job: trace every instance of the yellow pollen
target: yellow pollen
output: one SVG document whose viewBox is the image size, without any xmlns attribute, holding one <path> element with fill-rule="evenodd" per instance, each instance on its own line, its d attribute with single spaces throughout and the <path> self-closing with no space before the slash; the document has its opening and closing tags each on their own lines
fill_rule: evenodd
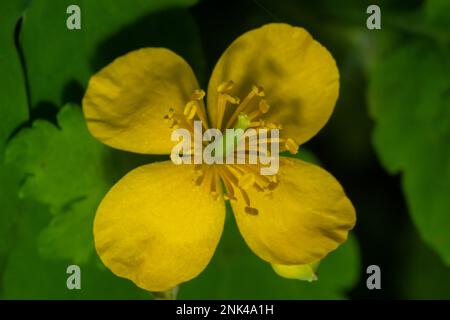
<svg viewBox="0 0 450 320">
<path fill-rule="evenodd" d="M 214 123 L 208 123 L 204 104 L 205 92 L 200 89 L 194 91 L 186 103 L 182 112 L 170 108 L 164 117 L 164 121 L 172 128 L 183 127 L 193 132 L 194 121 L 198 119 L 202 122 L 204 128 L 214 127 L 220 130 L 231 128 L 247 130 L 249 128 L 254 128 L 250 134 L 257 135 L 264 129 L 282 129 L 281 124 L 269 122 L 261 118 L 265 114 L 269 113 L 271 108 L 266 99 L 264 89 L 260 86 L 254 85 L 248 93 L 242 100 L 238 97 L 233 95 L 234 82 L 230 80 L 222 83 L 217 87 L 216 118 Z M 279 183 L 278 175 L 267 176 L 261 175 L 261 168 L 264 164 L 221 164 L 213 165 L 199 164 L 194 166 L 193 182 L 197 185 L 208 190 L 214 199 L 221 197 L 226 200 L 237 201 L 238 197 L 245 202 L 245 212 L 252 215 L 259 215 L 258 209 L 252 206 L 249 194 L 250 190 L 255 190 L 269 196 Z M 299 147 L 292 138 L 279 138 L 269 135 L 263 140 L 258 140 L 256 144 L 246 145 L 242 148 L 246 157 L 255 154 L 271 156 L 271 150 L 268 150 L 267 143 L 277 143 L 281 150 L 288 150 L 292 153 L 296 153 Z M 194 148 L 191 150 L 188 155 L 194 157 Z"/>
<path fill-rule="evenodd" d="M 168 112 L 164 117 L 164 121 L 168 124 L 170 129 L 176 129 L 181 127 L 193 131 L 193 122 L 196 116 L 201 121 L 202 125 L 205 129 L 209 129 L 203 100 L 205 93 L 202 89 L 198 89 L 193 92 L 191 96 L 192 100 L 188 101 L 185 106 L 182 114 L 178 113 L 171 107 Z"/>
<path fill-rule="evenodd" d="M 263 87 L 256 85 L 255 84 L 252 88 L 252 92 L 253 92 L 260 97 L 264 97 L 265 95 Z"/>
<path fill-rule="evenodd" d="M 205 96 L 206 94 L 204 90 L 200 89 L 196 89 L 193 93 L 191 97 L 192 100 L 196 100 L 198 101 L 202 100 Z"/>
<path fill-rule="evenodd" d="M 298 151 L 299 146 L 296 143 L 293 139 L 289 138 L 285 140 L 285 148 L 292 154 L 296 154 Z"/>
<path fill-rule="evenodd" d="M 232 104 L 238 104 L 240 103 L 240 99 L 237 97 L 227 94 L 222 94 L 222 95 L 226 101 Z"/>
</svg>

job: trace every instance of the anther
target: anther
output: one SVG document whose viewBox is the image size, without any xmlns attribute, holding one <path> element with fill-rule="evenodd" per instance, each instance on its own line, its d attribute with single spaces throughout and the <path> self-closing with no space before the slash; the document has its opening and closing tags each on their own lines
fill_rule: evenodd
<svg viewBox="0 0 450 320">
<path fill-rule="evenodd" d="M 238 104 L 240 103 L 240 99 L 237 97 L 227 94 L 223 94 L 224 99 L 228 102 L 232 104 Z"/>
<path fill-rule="evenodd" d="M 221 93 L 225 93 L 230 91 L 233 87 L 234 86 L 234 82 L 230 80 L 222 83 L 217 87 L 217 92 Z"/>
<path fill-rule="evenodd" d="M 178 126 L 178 121 L 174 118 L 169 118 L 165 120 L 167 121 L 169 128 L 173 129 L 171 128 L 174 128 L 177 124 Z"/>
<path fill-rule="evenodd" d="M 263 87 L 256 85 L 255 84 L 252 88 L 252 90 L 254 93 L 260 97 L 264 97 L 265 95 Z"/>
<path fill-rule="evenodd" d="M 279 182 L 278 175 L 275 174 L 271 176 L 268 176 L 271 181 L 271 182 L 276 183 L 278 183 Z"/>
<path fill-rule="evenodd" d="M 259 106 L 258 106 L 260 111 L 264 114 L 268 112 L 270 108 L 270 105 L 266 102 L 267 101 L 263 99 L 259 102 Z"/>
<path fill-rule="evenodd" d="M 164 115 L 164 119 L 167 120 L 172 119 L 174 116 L 174 109 L 172 108 L 170 108 L 168 112 L 168 114 Z"/>
<path fill-rule="evenodd" d="M 296 143 L 293 139 L 289 138 L 285 140 L 285 148 L 292 154 L 296 154 L 298 151 L 299 146 Z"/>
<path fill-rule="evenodd" d="M 258 211 L 257 209 L 252 207 L 247 206 L 245 207 L 245 211 L 247 214 L 254 215 L 258 215 Z"/>
<path fill-rule="evenodd" d="M 237 200 L 237 199 L 234 195 L 228 194 L 226 194 L 223 196 L 224 200 Z"/>
<path fill-rule="evenodd" d="M 196 89 L 191 96 L 191 99 L 194 100 L 201 100 L 205 97 L 205 93 L 206 94 L 204 90 L 200 89 Z"/>
<path fill-rule="evenodd" d="M 249 94 L 242 100 L 237 108 L 236 108 L 226 124 L 225 128 L 230 128 L 234 123 L 237 117 L 241 112 L 245 112 L 246 108 L 250 105 L 254 98 L 257 96 L 261 98 L 265 95 L 262 87 L 260 86 L 254 85 L 251 90 Z"/>
</svg>

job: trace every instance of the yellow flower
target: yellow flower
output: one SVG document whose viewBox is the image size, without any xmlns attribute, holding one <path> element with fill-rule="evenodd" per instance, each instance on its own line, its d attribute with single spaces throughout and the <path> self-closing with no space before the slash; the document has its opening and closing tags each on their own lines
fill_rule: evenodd
<svg viewBox="0 0 450 320">
<path fill-rule="evenodd" d="M 170 161 L 148 164 L 132 170 L 111 188 L 100 204 L 95 217 L 94 228 L 96 250 L 104 264 L 116 275 L 130 279 L 138 286 L 151 291 L 163 291 L 196 277 L 206 266 L 214 253 L 223 229 L 225 214 L 224 199 L 229 199 L 241 234 L 254 253 L 272 265 L 277 272 L 291 278 L 304 278 L 296 275 L 297 265 L 314 264 L 345 241 L 355 222 L 354 208 L 338 182 L 326 170 L 294 158 L 280 158 L 280 171 L 275 176 L 262 176 L 252 165 L 175 165 Z M 91 78 L 83 102 L 83 111 L 90 131 L 97 139 L 114 148 L 145 154 L 169 154 L 175 143 L 171 141 L 171 132 L 176 127 L 191 128 L 193 119 L 202 120 L 205 128 L 214 127 L 222 129 L 233 127 L 239 114 L 244 113 L 251 121 L 251 127 L 281 128 L 280 149 L 296 153 L 299 145 L 313 137 L 329 119 L 338 96 L 339 76 L 335 62 L 330 53 L 303 29 L 285 24 L 269 24 L 244 34 L 235 40 L 221 56 L 212 73 L 208 87 L 206 108 L 203 99 L 205 94 L 199 87 L 193 71 L 181 57 L 165 48 L 147 48 L 134 51 L 118 58 Z"/>
</svg>

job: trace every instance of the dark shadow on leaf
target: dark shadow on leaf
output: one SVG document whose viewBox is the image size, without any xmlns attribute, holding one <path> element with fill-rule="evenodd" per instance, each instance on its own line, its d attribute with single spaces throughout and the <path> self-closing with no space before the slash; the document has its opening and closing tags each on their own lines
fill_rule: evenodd
<svg viewBox="0 0 450 320">
<path fill-rule="evenodd" d="M 54 104 L 50 102 L 44 101 L 40 102 L 40 104 L 39 102 L 35 108 L 30 110 L 31 115 L 30 117 L 31 121 L 33 121 L 37 119 L 45 119 L 50 122 L 58 126 L 57 121 L 57 114 L 59 110 L 59 108 Z"/>
<path fill-rule="evenodd" d="M 70 80 L 64 87 L 62 94 L 62 100 L 64 103 L 75 103 L 79 105 L 81 105 L 81 101 L 84 94 L 84 90 L 82 86 L 79 82 L 75 80 Z"/>
<path fill-rule="evenodd" d="M 98 47 L 94 56 L 91 61 L 92 68 L 95 72 L 111 62 L 118 57 L 134 50 L 147 47 L 164 47 L 172 50 L 184 58 L 190 65 L 193 69 L 201 85 L 205 88 L 205 64 L 200 39 L 196 25 L 191 15 L 187 10 L 179 9 L 171 9 L 166 11 L 150 14 L 144 17 L 115 34 L 101 43 Z"/>
<path fill-rule="evenodd" d="M 44 119 L 54 124 L 54 125 L 58 126 L 57 121 L 57 114 L 59 109 L 51 102 L 44 101 L 40 103 L 34 108 L 30 109 L 30 118 L 15 129 L 10 135 L 7 141 L 9 141 L 18 133 L 23 129 L 31 127 L 32 123 L 37 119 Z"/>
<path fill-rule="evenodd" d="M 104 179 L 109 182 L 111 186 L 114 184 L 129 172 L 137 167 L 155 162 L 165 161 L 170 160 L 168 155 L 152 155 L 138 154 L 114 149 L 110 148 L 107 153 L 104 154 L 104 164 L 102 167 Z"/>
</svg>

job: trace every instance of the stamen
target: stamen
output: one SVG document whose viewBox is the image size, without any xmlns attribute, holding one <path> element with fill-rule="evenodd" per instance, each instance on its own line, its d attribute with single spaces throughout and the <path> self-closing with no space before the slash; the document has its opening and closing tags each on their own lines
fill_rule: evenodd
<svg viewBox="0 0 450 320">
<path fill-rule="evenodd" d="M 198 101 L 202 100 L 205 96 L 206 94 L 204 90 L 200 89 L 195 89 L 191 97 L 192 100 L 196 100 Z"/>
<path fill-rule="evenodd" d="M 292 154 L 296 154 L 298 151 L 299 146 L 296 143 L 293 139 L 289 138 L 285 140 L 285 148 Z"/>
<path fill-rule="evenodd" d="M 237 108 L 229 119 L 226 125 L 226 128 L 230 128 L 231 126 L 234 122 L 239 114 L 245 110 L 245 109 L 255 97 L 264 97 L 264 91 L 262 87 L 260 86 L 256 86 L 255 84 L 250 92 L 244 99 Z"/>
<path fill-rule="evenodd" d="M 241 164 L 211 165 L 200 164 L 194 166 L 193 182 L 197 185 L 208 189 L 215 200 L 222 195 L 225 200 L 237 200 L 236 192 L 239 191 L 245 204 L 245 212 L 252 215 L 259 215 L 258 209 L 251 206 L 251 200 L 248 193 L 251 189 L 264 194 L 270 195 L 279 182 L 278 175 L 267 176 L 261 175 L 261 164 Z M 216 123 L 212 125 L 220 130 L 227 128 L 241 129 L 245 131 L 250 128 L 255 128 L 251 132 L 247 132 L 248 136 L 253 135 L 259 135 L 263 129 L 281 129 L 281 125 L 264 120 L 260 117 L 269 112 L 271 107 L 264 98 L 265 94 L 263 88 L 255 85 L 242 101 L 231 94 L 234 85 L 233 81 L 227 81 L 220 84 L 217 88 L 217 116 Z M 202 121 L 203 127 L 208 129 L 209 125 L 207 121 L 204 102 L 205 92 L 199 89 L 193 92 L 190 100 L 186 103 L 182 113 L 176 112 L 172 107 L 164 117 L 170 128 L 184 127 L 193 132 L 194 120 L 198 118 Z M 258 140 L 254 143 L 249 143 L 242 146 L 238 144 L 238 151 L 242 151 L 245 156 L 249 158 L 255 154 L 260 155 L 271 156 L 266 144 L 280 144 L 279 149 L 286 149 L 293 153 L 297 152 L 298 146 L 292 138 L 275 138 L 266 134 L 264 140 Z M 224 117 L 229 114 L 226 109 L 228 103 L 237 105 L 224 127 Z M 193 147 L 186 155 L 193 156 L 195 151 Z M 224 137 L 224 141 L 234 141 L 230 138 Z M 228 154 L 226 147 L 223 154 Z"/>
<path fill-rule="evenodd" d="M 174 109 L 170 108 L 168 112 L 164 117 L 164 121 L 168 124 L 169 128 L 174 129 L 178 129 L 179 127 L 183 127 L 193 132 L 193 121 L 196 115 L 200 119 L 204 128 L 208 130 L 208 122 L 207 122 L 203 99 L 205 95 L 205 91 L 198 89 L 193 92 L 191 96 L 192 100 L 188 101 L 185 106 L 183 110 L 183 114 L 176 113 Z"/>
<path fill-rule="evenodd" d="M 245 207 L 245 211 L 247 214 L 254 215 L 258 215 L 258 213 L 259 213 L 257 209 L 252 207 L 247 206 Z"/>
<path fill-rule="evenodd" d="M 259 174 L 259 168 L 258 166 L 244 165 L 233 165 L 236 167 L 241 167 L 242 173 L 244 170 L 249 171 L 252 173 L 254 179 L 254 183 L 263 189 L 267 188 L 271 182 L 269 178 L 270 177 L 276 176 L 277 175 L 269 176 L 264 176 Z"/>
<path fill-rule="evenodd" d="M 239 180 L 238 186 L 243 189 L 246 190 L 253 186 L 255 182 L 255 177 L 253 173 L 249 172 L 249 173 L 244 174 Z"/>
<path fill-rule="evenodd" d="M 193 182 L 198 186 L 201 185 L 205 177 L 205 173 L 206 172 L 198 170 L 200 171 L 195 171 Z"/>
<path fill-rule="evenodd" d="M 196 114 L 197 110 L 197 104 L 193 101 L 191 101 L 187 103 L 184 109 L 184 115 L 185 115 L 187 119 L 192 120 Z"/>
<path fill-rule="evenodd" d="M 258 210 L 257 209 L 250 206 L 250 200 L 247 193 L 242 189 L 239 189 L 243 198 L 246 203 L 247 204 L 245 208 L 245 212 L 252 215 L 256 215 L 258 214 Z"/>
<path fill-rule="evenodd" d="M 221 129 L 222 125 L 222 123 L 225 112 L 227 102 L 231 103 L 232 104 L 239 104 L 240 100 L 239 98 L 230 95 L 225 93 L 221 93 L 219 92 L 217 104 L 217 117 L 216 128 Z"/>
<path fill-rule="evenodd" d="M 174 110 L 173 108 L 169 108 L 169 110 L 168 114 L 164 116 L 165 119 L 169 119 L 173 118 L 174 114 Z"/>
<path fill-rule="evenodd" d="M 265 126 L 265 121 L 263 119 L 259 119 L 259 120 L 255 122 L 251 122 L 249 126 L 251 128 L 264 128 Z"/>
<path fill-rule="evenodd" d="M 228 92 L 231 91 L 234 85 L 233 81 L 229 80 L 220 84 L 217 88 L 218 95 L 217 108 L 217 117 L 216 128 L 221 129 L 222 121 L 224 116 L 226 104 L 228 100 L 233 100 L 239 103 L 239 99 L 238 98 L 232 99 L 230 99 L 231 96 L 227 97 L 223 96 Z"/>
<path fill-rule="evenodd" d="M 214 169 L 212 167 L 211 171 L 213 171 L 212 173 L 210 189 L 211 191 L 211 195 L 213 196 L 214 200 L 216 200 L 220 194 L 220 185 L 219 180 Z"/>
<path fill-rule="evenodd" d="M 173 118 L 169 118 L 168 119 L 167 114 L 164 119 L 167 124 L 168 124 L 169 128 L 173 128 L 173 127 L 175 124 L 176 120 Z"/>
<path fill-rule="evenodd" d="M 223 181 L 225 187 L 226 193 L 224 196 L 224 199 L 227 200 L 236 200 L 235 194 L 234 193 L 234 189 L 232 185 L 223 172 L 219 167 L 218 172 L 219 176 L 220 176 L 222 181 Z"/>
<path fill-rule="evenodd" d="M 258 109 L 251 111 L 248 116 L 252 121 L 263 114 L 267 113 L 269 111 L 270 107 L 264 99 L 263 99 L 259 102 L 258 107 Z"/>
<path fill-rule="evenodd" d="M 230 92 L 234 85 L 234 82 L 230 80 L 225 82 L 224 82 L 220 84 L 217 88 L 217 92 L 220 93 L 225 93 Z"/>
<path fill-rule="evenodd" d="M 209 128 L 208 123 L 206 116 L 206 112 L 205 107 L 203 100 L 206 94 L 204 90 L 200 89 L 196 89 L 191 96 L 191 101 L 195 102 L 197 107 L 196 113 L 201 121 L 204 128 L 207 129 Z"/>
<path fill-rule="evenodd" d="M 252 87 L 252 91 L 257 95 L 260 97 L 264 97 L 265 95 L 264 90 L 262 86 L 255 85 Z"/>
<path fill-rule="evenodd" d="M 241 194 L 244 199 L 245 202 L 247 206 L 250 206 L 250 200 L 248 194 L 241 188 L 239 188 Z"/>
<path fill-rule="evenodd" d="M 260 111 L 264 114 L 268 112 L 270 108 L 270 105 L 265 101 L 267 100 L 262 99 L 259 104 L 258 106 Z"/>
<path fill-rule="evenodd" d="M 236 176 L 236 175 L 233 174 L 228 166 L 223 166 L 222 169 L 223 169 L 223 173 L 227 179 L 229 179 L 232 184 L 237 186 L 238 184 L 238 180 Z"/>
</svg>

